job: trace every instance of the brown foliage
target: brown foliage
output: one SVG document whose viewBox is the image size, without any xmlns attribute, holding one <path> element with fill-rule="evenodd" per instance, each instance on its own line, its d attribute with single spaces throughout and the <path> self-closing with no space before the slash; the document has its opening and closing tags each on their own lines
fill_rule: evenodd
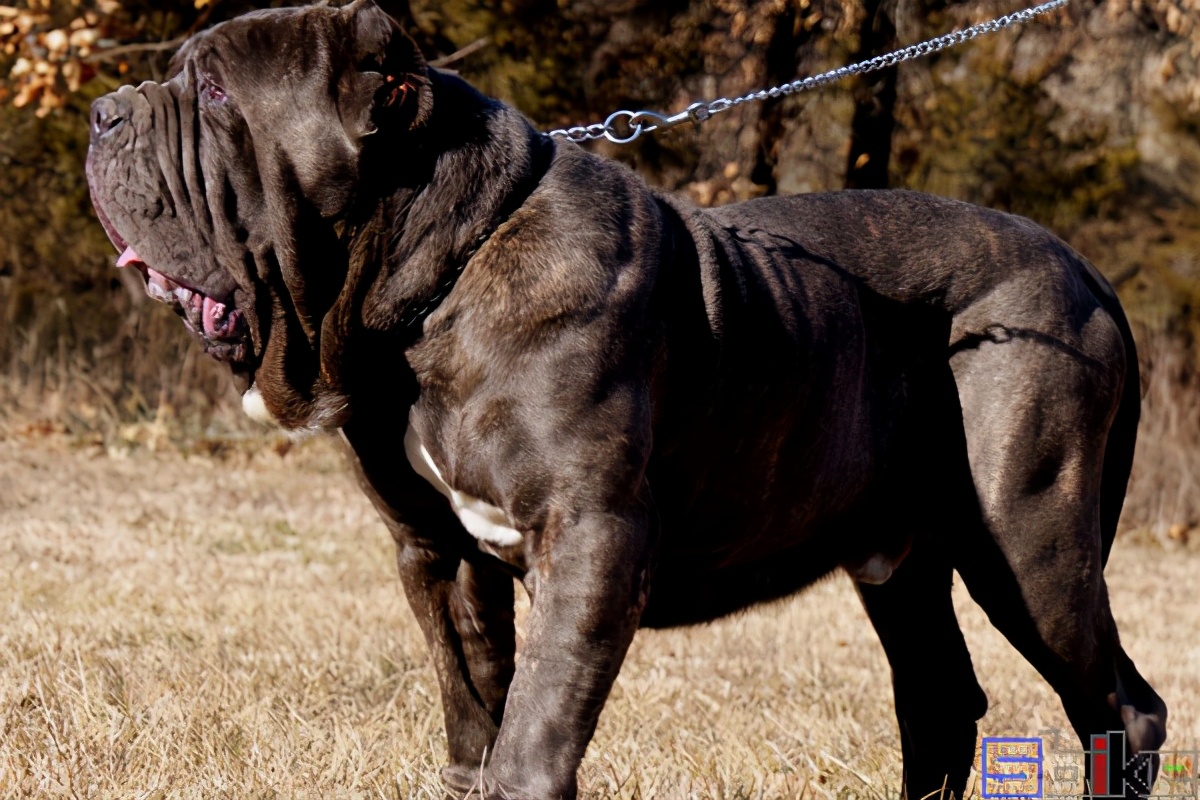
<svg viewBox="0 0 1200 800">
<path fill-rule="evenodd" d="M 1173 413 L 1188 431 L 1200 429 L 1184 401 L 1196 394 L 1182 367 L 1162 368 L 1166 351 L 1191 370 L 1200 329 L 1200 0 L 1107 0 L 1074 4 L 1052 18 L 907 65 L 882 81 L 843 85 L 719 115 L 701 129 L 685 126 L 625 148 L 592 145 L 633 165 L 654 185 L 711 205 L 777 192 L 815 191 L 843 186 L 852 163 L 863 166 L 861 139 L 874 137 L 875 174 L 892 185 L 932 191 L 1029 215 L 1067 238 L 1118 283 L 1128 309 L 1154 343 L 1143 454 L 1182 434 L 1152 431 Z M 128 81 L 162 77 L 173 44 L 193 31 L 268 0 L 7 0 L 0 15 L 0 420 L 36 416 L 79 430 L 116 430 L 117 423 L 178 416 L 197 429 L 213 421 L 233 426 L 237 408 L 223 373 L 200 357 L 169 312 L 145 300 L 135 278 L 112 268 L 113 254 L 91 212 L 82 170 L 90 98 Z M 821 70 L 994 16 L 999 9 L 985 0 L 899 4 L 869 0 L 561 0 L 555 4 L 536 0 L 378 0 L 407 23 L 430 58 L 444 57 L 484 90 L 512 102 L 544 128 L 590 122 L 619 107 L 677 111 L 693 100 L 740 93 Z M 1197 491 L 1177 489 L 1188 501 L 1169 514 L 1146 495 L 1133 506 L 1176 524 L 1193 524 Z M 1181 475 L 1192 468 L 1186 457 L 1167 469 Z M 877 124 L 891 120 L 895 132 L 881 133 Z M 1144 495 L 1163 481 L 1142 481 Z"/>
<path fill-rule="evenodd" d="M 63 27 L 55 27 L 49 2 L 34 2 L 27 8 L 0 5 L 0 51 L 13 62 L 8 72 L 9 84 L 1 91 L 0 100 L 8 99 L 18 108 L 37 102 L 36 115 L 44 116 L 54 109 L 63 107 L 67 93 L 78 91 L 82 85 L 96 75 L 96 68 L 87 61 L 94 53 L 97 47 L 114 41 L 113 19 L 92 9 L 76 17 Z"/>
</svg>

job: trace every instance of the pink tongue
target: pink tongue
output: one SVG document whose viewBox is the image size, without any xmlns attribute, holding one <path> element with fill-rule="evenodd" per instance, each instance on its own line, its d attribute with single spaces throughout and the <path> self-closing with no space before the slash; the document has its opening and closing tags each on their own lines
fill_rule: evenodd
<svg viewBox="0 0 1200 800">
<path fill-rule="evenodd" d="M 118 259 L 115 265 L 120 268 L 134 262 L 140 262 L 141 260 L 132 247 L 127 246 Z"/>
</svg>

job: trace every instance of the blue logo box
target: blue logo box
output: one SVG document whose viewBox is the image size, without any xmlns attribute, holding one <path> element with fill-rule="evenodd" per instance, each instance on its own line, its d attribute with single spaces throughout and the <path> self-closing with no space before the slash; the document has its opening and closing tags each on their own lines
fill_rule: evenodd
<svg viewBox="0 0 1200 800">
<path fill-rule="evenodd" d="M 982 778 L 981 797 L 987 799 L 1024 799 L 1035 800 L 1043 795 L 1043 744 L 1041 738 L 997 737 L 983 737 L 980 762 L 980 773 Z"/>
</svg>

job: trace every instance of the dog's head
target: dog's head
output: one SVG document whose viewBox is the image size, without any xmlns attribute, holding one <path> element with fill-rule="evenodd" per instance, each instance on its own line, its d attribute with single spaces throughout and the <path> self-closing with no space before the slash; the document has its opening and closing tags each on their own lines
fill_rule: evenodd
<svg viewBox="0 0 1200 800">
<path fill-rule="evenodd" d="M 287 427 L 337 425 L 344 405 L 334 381 L 321 366 L 322 325 L 345 288 L 349 254 L 341 238 L 349 213 L 370 180 L 364 155 L 373 134 L 387 130 L 394 157 L 403 161 L 404 135 L 415 135 L 432 111 L 426 64 L 416 46 L 372 0 L 359 0 L 343 8 L 321 6 L 256 12 L 227 22 L 188 40 L 173 61 L 169 81 L 124 87 L 94 101 L 87 174 L 96 211 L 119 255 L 117 265 L 141 270 L 149 295 L 174 307 L 211 356 L 228 362 L 245 387 L 257 384 L 269 413 Z"/>
</svg>

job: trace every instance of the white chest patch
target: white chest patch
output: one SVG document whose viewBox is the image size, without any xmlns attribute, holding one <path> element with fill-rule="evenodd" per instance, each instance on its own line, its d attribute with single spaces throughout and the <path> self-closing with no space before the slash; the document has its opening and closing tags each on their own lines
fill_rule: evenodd
<svg viewBox="0 0 1200 800">
<path fill-rule="evenodd" d="M 405 449 L 407 457 L 414 470 L 449 500 L 454 511 L 467 531 L 479 540 L 500 546 L 511 546 L 521 544 L 524 536 L 514 528 L 514 522 L 505 511 L 476 497 L 456 490 L 445 481 L 411 424 L 405 434 Z"/>
<path fill-rule="evenodd" d="M 267 408 L 260 392 L 256 385 L 252 385 L 242 396 L 242 405 L 244 412 L 253 420 L 260 423 L 278 426 L 278 423 Z"/>
</svg>

